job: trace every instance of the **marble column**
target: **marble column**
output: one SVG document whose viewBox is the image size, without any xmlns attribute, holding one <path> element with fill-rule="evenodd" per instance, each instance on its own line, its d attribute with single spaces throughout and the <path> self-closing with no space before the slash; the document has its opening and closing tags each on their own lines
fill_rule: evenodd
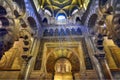
<svg viewBox="0 0 120 80">
<path fill-rule="evenodd" d="M 101 53 L 103 52 L 99 53 L 100 54 L 96 55 L 95 56 L 98 60 L 101 66 L 102 72 L 104 76 L 105 79 L 113 80 L 113 78 L 110 70 L 106 61 L 105 57 L 105 53 Z"/>
</svg>

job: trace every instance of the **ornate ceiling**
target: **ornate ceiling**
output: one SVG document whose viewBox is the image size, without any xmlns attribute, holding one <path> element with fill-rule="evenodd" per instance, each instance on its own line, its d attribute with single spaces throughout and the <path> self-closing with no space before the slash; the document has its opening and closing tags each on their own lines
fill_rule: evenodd
<svg viewBox="0 0 120 80">
<path fill-rule="evenodd" d="M 56 16 L 60 13 L 64 14 L 67 16 L 65 17 L 71 16 L 74 10 L 83 8 L 87 7 L 87 6 L 89 2 L 89 0 L 39 0 L 39 3 L 42 9 L 43 7 L 44 11 L 45 9 L 49 11 L 51 14 L 51 16 Z"/>
</svg>

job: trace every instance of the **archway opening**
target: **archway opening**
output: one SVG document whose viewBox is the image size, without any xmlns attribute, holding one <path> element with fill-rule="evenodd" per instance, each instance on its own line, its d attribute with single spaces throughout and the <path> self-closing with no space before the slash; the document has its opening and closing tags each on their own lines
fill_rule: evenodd
<svg viewBox="0 0 120 80">
<path fill-rule="evenodd" d="M 62 48 L 63 49 L 56 48 L 55 50 L 48 55 L 46 63 L 46 70 L 49 75 L 50 72 L 50 75 L 51 73 L 54 79 L 55 80 L 63 80 L 63 78 L 66 78 L 64 80 L 69 80 L 67 79 L 72 80 L 75 78 L 75 74 L 79 72 L 80 72 L 80 61 L 76 53 L 70 49 Z M 67 66 L 66 64 L 67 62 Z"/>
<path fill-rule="evenodd" d="M 29 25 L 30 23 L 30 27 L 34 30 L 37 29 L 37 25 L 35 19 L 32 17 L 28 17 L 28 20 L 27 18 Z"/>
<path fill-rule="evenodd" d="M 14 14 L 17 19 L 20 15 L 17 10 L 14 10 Z"/>
<path fill-rule="evenodd" d="M 94 30 L 96 22 L 98 17 L 97 14 L 92 14 L 92 15 L 89 20 L 88 23 L 88 27 L 91 34 L 94 34 Z"/>
<path fill-rule="evenodd" d="M 1 6 L 0 7 L 0 15 L 2 16 L 7 14 L 7 12 L 5 8 Z"/>
<path fill-rule="evenodd" d="M 1 26 L 7 27 L 8 25 L 9 27 L 9 20 L 5 17 L 0 17 L 0 22 Z"/>
<path fill-rule="evenodd" d="M 80 18 L 78 16 L 76 19 L 76 23 L 80 24 L 81 22 Z"/>
<path fill-rule="evenodd" d="M 48 19 L 46 18 L 44 18 L 42 22 L 44 23 L 42 24 L 48 24 Z"/>
<path fill-rule="evenodd" d="M 88 26 L 89 28 L 93 28 L 94 27 L 98 17 L 97 14 L 93 14 L 90 18 L 88 22 Z"/>
<path fill-rule="evenodd" d="M 21 18 L 20 21 L 21 26 L 24 28 L 28 27 L 27 26 L 24 20 Z"/>
<path fill-rule="evenodd" d="M 65 58 L 61 58 L 57 60 L 55 64 L 55 68 L 54 66 L 55 70 L 54 80 L 64 80 L 62 79 L 67 80 L 73 80 L 72 74 L 71 70 L 72 72 L 72 66 L 69 60 Z"/>
<path fill-rule="evenodd" d="M 57 24 L 66 24 L 67 16 L 63 13 L 59 13 L 56 18 L 57 22 Z"/>
</svg>

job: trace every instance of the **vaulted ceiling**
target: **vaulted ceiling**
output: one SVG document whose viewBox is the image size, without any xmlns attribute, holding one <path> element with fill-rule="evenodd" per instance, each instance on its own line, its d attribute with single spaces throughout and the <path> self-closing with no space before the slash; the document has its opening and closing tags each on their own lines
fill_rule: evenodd
<svg viewBox="0 0 120 80">
<path fill-rule="evenodd" d="M 56 16 L 60 13 L 62 13 L 66 15 L 67 17 L 72 15 L 73 11 L 77 9 L 81 9 L 87 7 L 88 4 L 90 0 L 38 0 L 40 5 L 41 5 L 41 9 L 42 7 L 45 11 L 45 9 L 49 11 L 51 14 L 51 16 Z"/>
</svg>

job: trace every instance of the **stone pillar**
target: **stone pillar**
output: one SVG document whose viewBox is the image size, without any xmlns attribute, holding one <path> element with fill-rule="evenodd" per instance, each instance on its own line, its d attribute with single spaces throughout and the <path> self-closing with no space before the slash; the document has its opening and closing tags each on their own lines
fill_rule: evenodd
<svg viewBox="0 0 120 80">
<path fill-rule="evenodd" d="M 97 55 L 95 55 L 99 62 L 101 66 L 102 72 L 104 76 L 105 80 L 106 79 L 112 80 L 113 79 L 112 76 L 111 72 L 106 61 L 105 57 L 105 53 L 100 53 Z"/>
</svg>

